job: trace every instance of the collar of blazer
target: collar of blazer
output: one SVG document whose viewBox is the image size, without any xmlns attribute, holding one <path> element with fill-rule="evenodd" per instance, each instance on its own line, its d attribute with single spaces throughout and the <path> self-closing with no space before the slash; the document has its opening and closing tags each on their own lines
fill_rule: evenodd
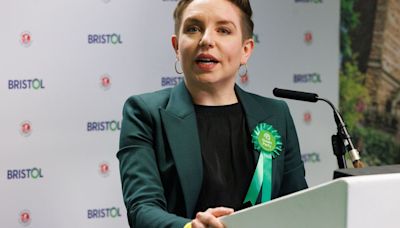
<svg viewBox="0 0 400 228">
<path fill-rule="evenodd" d="M 203 176 L 202 163 L 202 159 L 198 134 L 197 123 L 192 99 L 184 83 L 181 83 L 171 90 L 169 101 L 165 109 L 160 108 L 160 112 L 167 138 L 171 148 L 183 192 L 187 215 L 188 217 L 192 217 L 199 193 L 201 188 Z M 271 113 L 265 111 L 254 98 L 253 95 L 242 90 L 239 86 L 235 85 L 235 91 L 244 110 L 250 133 L 259 122 L 266 121 L 271 117 Z M 254 151 L 256 162 L 260 153 Z"/>
</svg>

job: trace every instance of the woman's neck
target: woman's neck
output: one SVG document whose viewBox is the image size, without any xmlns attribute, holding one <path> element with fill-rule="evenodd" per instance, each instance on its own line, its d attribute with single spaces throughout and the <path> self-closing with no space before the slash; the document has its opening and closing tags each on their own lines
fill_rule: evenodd
<svg viewBox="0 0 400 228">
<path fill-rule="evenodd" d="M 192 97 L 194 104 L 210 106 L 214 106 L 227 105 L 238 103 L 238 100 L 234 88 L 234 83 L 226 84 L 218 86 L 216 85 L 209 85 L 198 87 L 200 86 L 193 86 L 185 82 L 186 86 L 188 90 Z"/>
</svg>

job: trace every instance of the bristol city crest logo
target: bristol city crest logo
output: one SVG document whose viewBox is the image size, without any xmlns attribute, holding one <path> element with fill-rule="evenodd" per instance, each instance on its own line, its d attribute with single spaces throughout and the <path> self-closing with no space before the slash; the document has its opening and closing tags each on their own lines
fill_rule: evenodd
<svg viewBox="0 0 400 228">
<path fill-rule="evenodd" d="M 32 131 L 32 124 L 28 121 L 23 121 L 20 125 L 20 131 L 21 135 L 25 136 L 26 137 L 30 136 L 30 135 Z"/>
<path fill-rule="evenodd" d="M 107 74 L 105 74 L 101 76 L 100 79 L 100 83 L 101 89 L 102 87 L 105 91 L 106 90 L 110 89 L 111 85 L 111 77 Z"/>
<path fill-rule="evenodd" d="M 100 162 L 99 168 L 99 172 L 101 176 L 105 177 L 109 176 L 110 171 L 109 164 L 106 162 L 102 162 L 101 164 Z"/>
<path fill-rule="evenodd" d="M 240 76 L 240 80 L 241 84 L 247 84 L 249 80 L 249 77 L 247 73 L 246 75 Z"/>
<path fill-rule="evenodd" d="M 29 210 L 24 210 L 19 213 L 19 219 L 18 219 L 20 224 L 24 226 L 26 226 L 30 225 L 32 219 L 31 218 L 31 214 Z"/>
<path fill-rule="evenodd" d="M 311 45 L 313 41 L 313 35 L 311 31 L 308 31 L 304 33 L 304 41 L 307 45 Z"/>
<path fill-rule="evenodd" d="M 21 33 L 20 36 L 19 40 L 22 46 L 27 47 L 29 47 L 31 45 L 32 41 L 32 36 L 30 32 L 26 31 L 25 31 Z"/>
<path fill-rule="evenodd" d="M 307 124 L 311 124 L 312 120 L 312 115 L 310 111 L 306 111 L 303 116 L 303 121 Z"/>
</svg>

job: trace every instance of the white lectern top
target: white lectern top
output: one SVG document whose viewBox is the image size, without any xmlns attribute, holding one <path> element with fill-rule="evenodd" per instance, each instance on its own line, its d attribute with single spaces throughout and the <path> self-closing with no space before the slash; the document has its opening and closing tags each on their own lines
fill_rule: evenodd
<svg viewBox="0 0 400 228">
<path fill-rule="evenodd" d="M 385 174 L 342 178 L 301 191 L 273 200 L 269 202 L 239 211 L 231 215 L 220 218 L 228 228 L 260 227 L 287 228 L 295 227 L 314 228 L 400 228 L 400 174 L 396 174 Z"/>
</svg>

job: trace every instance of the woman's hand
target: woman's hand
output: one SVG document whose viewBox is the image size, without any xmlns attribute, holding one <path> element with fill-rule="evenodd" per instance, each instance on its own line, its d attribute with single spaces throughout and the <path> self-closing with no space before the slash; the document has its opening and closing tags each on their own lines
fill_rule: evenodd
<svg viewBox="0 0 400 228">
<path fill-rule="evenodd" d="M 199 212 L 196 214 L 196 218 L 191 222 L 192 228 L 205 228 L 209 227 L 216 228 L 222 228 L 226 227 L 216 218 L 223 216 L 231 214 L 235 211 L 234 210 L 230 208 L 222 207 L 218 207 L 216 208 L 210 208 L 208 209 L 204 212 Z"/>
</svg>

